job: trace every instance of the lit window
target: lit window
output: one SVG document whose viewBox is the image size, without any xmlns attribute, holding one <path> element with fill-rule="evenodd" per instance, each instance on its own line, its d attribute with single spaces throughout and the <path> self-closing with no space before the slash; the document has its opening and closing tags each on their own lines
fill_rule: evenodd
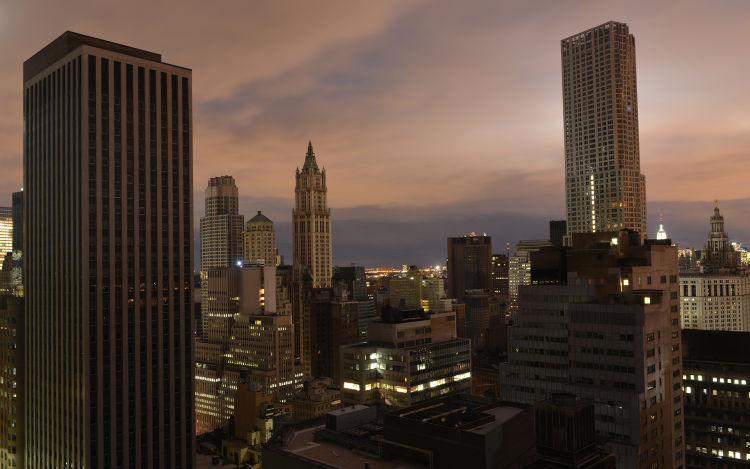
<svg viewBox="0 0 750 469">
<path fill-rule="evenodd" d="M 647 305 L 651 303 L 651 298 L 647 296 L 643 298 L 644 304 L 648 304 Z"/>
<path fill-rule="evenodd" d="M 348 382 L 344 382 L 343 385 L 344 388 L 347 389 L 358 391 L 360 390 L 360 385 L 355 383 Z"/>
</svg>

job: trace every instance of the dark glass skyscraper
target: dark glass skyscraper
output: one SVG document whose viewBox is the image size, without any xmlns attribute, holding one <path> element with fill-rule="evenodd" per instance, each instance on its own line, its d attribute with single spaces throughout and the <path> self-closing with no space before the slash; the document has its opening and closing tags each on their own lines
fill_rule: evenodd
<svg viewBox="0 0 750 469">
<path fill-rule="evenodd" d="M 24 257 L 25 267 L 27 371 L 26 462 L 30 468 L 190 468 L 194 467 L 193 352 L 191 291 L 193 270 L 191 70 L 162 62 L 161 55 L 67 31 L 24 63 Z"/>
</svg>

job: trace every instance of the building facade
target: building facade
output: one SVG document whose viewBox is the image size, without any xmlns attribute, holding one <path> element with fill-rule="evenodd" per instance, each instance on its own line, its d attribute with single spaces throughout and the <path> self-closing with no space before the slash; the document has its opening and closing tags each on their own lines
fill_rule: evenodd
<svg viewBox="0 0 750 469">
<path fill-rule="evenodd" d="M 638 108 L 636 77 L 635 41 L 626 24 L 611 21 L 562 40 L 561 46 L 566 177 L 567 234 L 631 229 L 645 235 L 647 231 L 645 177 L 640 171 Z"/>
<path fill-rule="evenodd" d="M 710 220 L 710 231 L 703 249 L 700 263 L 697 269 L 685 270 L 680 273 L 680 301 L 681 323 L 683 328 L 710 330 L 750 331 L 750 271 L 738 262 L 737 254 L 730 242 L 724 226 L 724 219 L 719 210 L 717 202 Z"/>
<path fill-rule="evenodd" d="M 316 157 L 310 141 L 302 170 L 297 169 L 296 173 L 295 200 L 295 207 L 292 214 L 293 234 L 293 258 L 295 271 L 301 276 L 303 270 L 307 270 L 312 279 L 312 286 L 317 289 L 331 286 L 332 272 L 332 247 L 330 210 L 327 203 L 326 169 L 320 170 L 317 165 Z"/>
<path fill-rule="evenodd" d="M 507 298 L 509 291 L 509 259 L 507 254 L 492 254 L 492 294 Z"/>
<path fill-rule="evenodd" d="M 750 375 L 750 364 L 747 359 L 750 354 L 750 332 L 710 331 L 690 329 L 682 331 L 684 408 L 685 412 L 685 429 L 686 469 L 711 467 L 734 468 L 747 467 L 750 462 Z"/>
<path fill-rule="evenodd" d="M 194 444 L 192 299 L 193 251 L 191 70 L 162 62 L 161 55 L 67 31 L 24 63 L 24 254 L 27 358 L 26 465 L 37 468 L 80 467 L 194 468 Z"/>
<path fill-rule="evenodd" d="M 616 454 L 618 467 L 646 468 L 653 467 L 684 468 L 684 453 L 680 338 L 676 249 L 669 240 L 642 242 L 640 233 L 625 230 L 618 232 L 574 235 L 572 248 L 560 250 L 560 267 L 567 273 L 565 282 L 521 287 L 517 324 L 509 328 L 509 362 L 501 366 L 501 398 L 517 402 L 534 403 L 551 397 L 555 393 L 568 393 L 593 401 L 598 435 L 607 441 L 606 448 Z"/>
<path fill-rule="evenodd" d="M 200 219 L 201 247 L 201 269 L 224 268 L 236 265 L 243 260 L 243 225 L 244 217 L 238 214 L 238 190 L 233 177 L 229 176 L 212 177 L 205 192 L 205 216 Z"/>
<path fill-rule="evenodd" d="M 273 222 L 259 211 L 258 213 L 246 223 L 246 229 L 244 233 L 244 263 L 249 264 L 253 264 L 276 265 L 276 237 L 274 229 Z"/>
<path fill-rule="evenodd" d="M 26 374 L 25 361 L 25 328 L 24 299 L 8 294 L 1 294 L 0 299 L 0 423 L 0 467 L 6 468 L 25 467 L 25 411 L 26 393 L 25 378 Z"/>
<path fill-rule="evenodd" d="M 513 320 L 518 310 L 518 297 L 519 287 L 531 284 L 531 253 L 539 250 L 543 248 L 552 246 L 552 243 L 546 240 L 520 240 L 515 247 L 514 255 L 509 258 L 508 265 L 508 316 Z"/>
<path fill-rule="evenodd" d="M 461 298 L 466 290 L 476 290 L 480 289 L 489 294 L 493 291 L 492 272 L 492 244 L 491 237 L 485 235 L 481 236 L 472 233 L 467 236 L 448 238 L 447 243 L 447 284 L 448 298 Z"/>
<path fill-rule="evenodd" d="M 195 377 L 195 394 L 196 434 L 210 432 L 227 424 L 234 413 L 235 394 L 239 383 L 248 382 L 252 366 L 244 361 L 244 353 L 257 353 L 259 359 L 265 356 L 265 346 L 272 347 L 275 342 L 269 340 L 259 351 L 251 350 L 250 344 L 239 345 L 247 336 L 245 329 L 237 330 L 238 324 L 247 324 L 247 317 L 274 312 L 276 304 L 275 293 L 276 278 L 275 267 L 255 266 L 234 267 L 203 270 L 202 292 L 203 336 L 196 342 Z M 273 327 L 262 327 L 255 331 L 260 336 L 261 328 L 264 333 Z M 243 357 L 239 360 L 231 360 L 235 353 Z M 275 387 L 265 389 L 266 393 L 274 391 Z M 293 347 L 289 347 L 289 352 L 293 353 Z"/>
<path fill-rule="evenodd" d="M 384 319 L 370 323 L 368 331 L 368 342 L 340 347 L 341 361 L 341 381 L 342 401 L 351 404 L 371 404 L 382 403 L 386 405 L 402 407 L 447 394 L 471 392 L 471 340 L 457 337 L 454 312 L 432 314 L 427 316 L 401 317 L 401 312 L 396 310 L 397 317 L 389 317 L 387 313 Z"/>
<path fill-rule="evenodd" d="M 8 254 L 12 254 L 13 250 L 13 234 L 14 232 L 12 207 L 0 207 L 0 269 L 2 269 L 3 264 Z"/>
</svg>

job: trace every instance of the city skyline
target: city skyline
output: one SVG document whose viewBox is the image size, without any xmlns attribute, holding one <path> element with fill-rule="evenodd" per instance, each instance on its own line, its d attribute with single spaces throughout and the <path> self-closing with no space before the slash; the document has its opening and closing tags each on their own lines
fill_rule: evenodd
<svg viewBox="0 0 750 469">
<path fill-rule="evenodd" d="M 235 176 L 240 192 L 240 214 L 251 215 L 262 209 L 277 225 L 279 250 L 291 262 L 290 212 L 293 205 L 290 177 L 301 156 L 300 148 L 311 138 L 324 158 L 332 188 L 329 196 L 334 226 L 334 263 L 434 263 L 442 259 L 442 242 L 415 244 L 401 251 L 404 238 L 417 221 L 428 232 L 442 220 L 462 218 L 462 228 L 444 227 L 436 238 L 484 231 L 502 243 L 543 236 L 549 219 L 564 219 L 564 158 L 560 74 L 559 40 L 609 19 L 628 23 L 637 40 L 642 170 L 649 180 L 650 237 L 655 235 L 657 213 L 664 212 L 665 227 L 679 245 L 700 247 L 703 239 L 703 218 L 714 200 L 745 200 L 740 172 L 730 170 L 747 156 L 750 124 L 744 111 L 750 103 L 741 84 L 750 64 L 737 58 L 750 35 L 741 25 L 746 24 L 750 7 L 738 2 L 649 5 L 649 9 L 582 2 L 563 6 L 550 2 L 534 11 L 515 5 L 476 2 L 464 12 L 445 4 L 430 8 L 417 1 L 409 4 L 346 5 L 264 4 L 206 11 L 194 4 L 193 14 L 144 23 L 129 8 L 121 10 L 116 26 L 99 20 L 105 9 L 93 4 L 72 14 L 34 7 L 35 28 L 22 28 L 33 12 L 23 5 L 2 6 L 1 39 L 16 46 L 0 52 L 0 98 L 12 111 L 0 117 L 0 158 L 6 170 L 0 177 L 0 205 L 10 205 L 10 193 L 21 187 L 19 63 L 37 48 L 67 29 L 163 52 L 166 62 L 195 64 L 195 220 L 202 212 L 202 190 L 209 177 L 227 174 Z M 750 221 L 733 214 L 726 210 L 728 231 L 733 240 L 750 239 Z M 388 231 L 380 234 L 368 228 L 379 221 L 390 223 Z M 475 165 L 456 166 L 470 156 Z"/>
</svg>

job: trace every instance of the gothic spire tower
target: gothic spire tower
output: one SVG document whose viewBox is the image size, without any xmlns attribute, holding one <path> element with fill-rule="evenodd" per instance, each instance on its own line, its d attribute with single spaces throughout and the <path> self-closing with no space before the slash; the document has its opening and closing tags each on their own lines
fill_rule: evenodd
<svg viewBox="0 0 750 469">
<path fill-rule="evenodd" d="M 304 164 L 302 170 L 296 169 L 295 206 L 293 213 L 293 258 L 295 275 L 299 278 L 306 272 L 311 276 L 313 288 L 330 287 L 332 275 L 332 253 L 330 211 L 327 205 L 326 171 L 319 169 L 311 142 L 309 142 Z"/>
</svg>

